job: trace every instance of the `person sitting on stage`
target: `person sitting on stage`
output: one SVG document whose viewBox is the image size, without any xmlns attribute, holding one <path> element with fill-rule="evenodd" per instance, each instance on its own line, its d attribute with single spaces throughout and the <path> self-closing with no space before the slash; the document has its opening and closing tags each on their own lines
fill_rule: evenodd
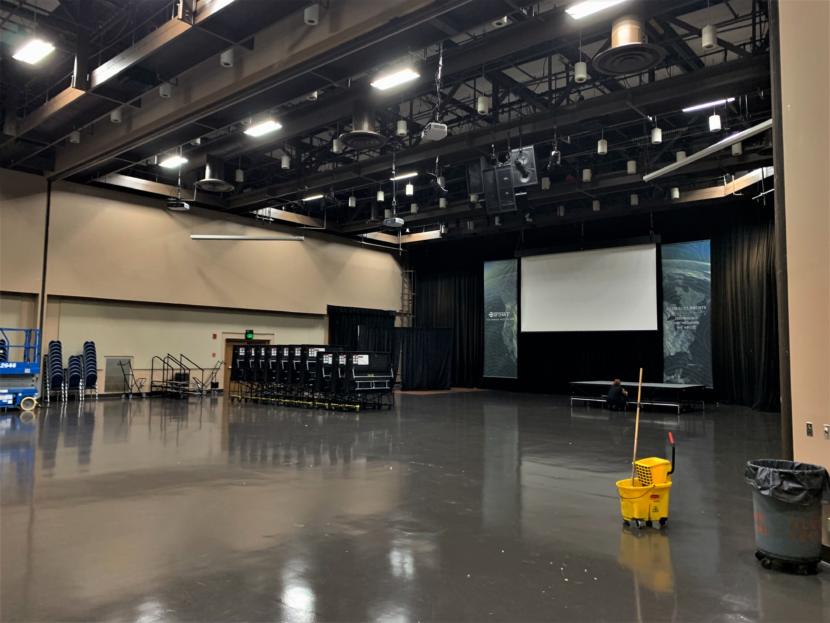
<svg viewBox="0 0 830 623">
<path fill-rule="evenodd" d="M 608 392 L 606 398 L 606 405 L 613 410 L 625 410 L 627 403 L 627 399 L 628 393 L 626 389 L 622 387 L 620 379 L 613 379 L 613 383 Z"/>
</svg>

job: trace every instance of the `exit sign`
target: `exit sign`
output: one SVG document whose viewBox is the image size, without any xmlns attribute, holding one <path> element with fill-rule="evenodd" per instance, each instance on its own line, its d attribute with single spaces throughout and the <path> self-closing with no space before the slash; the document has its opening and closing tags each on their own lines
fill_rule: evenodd
<svg viewBox="0 0 830 623">
<path fill-rule="evenodd" d="M 254 330 L 250 329 L 246 330 L 245 331 L 245 339 L 248 340 L 253 340 L 254 338 Z"/>
</svg>

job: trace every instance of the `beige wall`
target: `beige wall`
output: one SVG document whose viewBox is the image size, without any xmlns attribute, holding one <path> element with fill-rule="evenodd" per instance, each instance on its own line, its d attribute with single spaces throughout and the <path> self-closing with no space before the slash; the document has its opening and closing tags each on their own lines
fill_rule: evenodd
<svg viewBox="0 0 830 623">
<path fill-rule="evenodd" d="M 830 441 L 823 438 L 823 425 L 830 425 L 830 384 L 828 378 L 830 367 L 830 175 L 830 19 L 830 2 L 809 0 L 787 0 L 780 3 L 781 71 L 785 176 L 790 350 L 791 365 L 794 453 L 796 459 L 830 467 Z M 813 422 L 815 433 L 811 439 L 806 436 L 805 424 Z"/>
<path fill-rule="evenodd" d="M 37 326 L 37 297 L 33 294 L 22 294 L 0 291 L 0 327 L 21 328 L 31 328 Z"/>
<path fill-rule="evenodd" d="M 115 193 L 56 183 L 53 192 L 47 283 L 49 294 L 303 313 L 325 313 L 327 304 L 393 309 L 399 308 L 401 278 L 397 261 L 391 254 L 307 236 L 304 242 L 191 242 L 190 233 L 253 233 L 264 230 L 236 224 L 211 216 L 175 213 L 160 209 L 161 201 L 130 197 L 128 201 Z"/>
<path fill-rule="evenodd" d="M 40 291 L 43 253 L 43 241 L 46 207 L 46 181 L 42 177 L 0 169 L 0 291 L 6 291 L 36 293 Z"/>
<path fill-rule="evenodd" d="M 395 256 L 369 248 L 309 236 L 302 242 L 193 242 L 190 233 L 275 233 L 271 230 L 232 223 L 208 213 L 176 214 L 163 209 L 163 201 L 61 182 L 53 186 L 51 209 L 47 288 L 50 295 L 313 314 L 325 314 L 327 304 L 398 310 L 400 303 L 401 272 Z M 43 225 L 45 212 L 45 184 L 41 178 L 0 169 L 2 246 L 0 250 L 0 291 L 38 292 L 40 288 Z"/>
<path fill-rule="evenodd" d="M 100 370 L 107 356 L 132 356 L 137 377 L 147 377 L 153 355 L 184 354 L 201 367 L 210 368 L 224 358 L 224 344 L 226 339 L 243 339 L 245 329 L 254 329 L 256 338 L 269 340 L 273 343 L 326 343 L 327 322 L 325 316 L 296 316 L 284 314 L 185 308 L 138 303 L 124 303 L 82 300 L 68 300 L 50 297 L 46 327 L 46 339 L 61 339 L 64 357 L 81 352 L 83 342 L 90 339 L 95 340 Z"/>
</svg>

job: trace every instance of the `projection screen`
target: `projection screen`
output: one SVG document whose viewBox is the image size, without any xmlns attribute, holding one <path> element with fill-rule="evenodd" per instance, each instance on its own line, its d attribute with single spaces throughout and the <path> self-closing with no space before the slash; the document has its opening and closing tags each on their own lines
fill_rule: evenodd
<svg viewBox="0 0 830 623">
<path fill-rule="evenodd" d="M 521 263 L 521 332 L 570 332 L 658 330 L 656 244 L 647 244 L 585 251 L 523 257 Z"/>
</svg>

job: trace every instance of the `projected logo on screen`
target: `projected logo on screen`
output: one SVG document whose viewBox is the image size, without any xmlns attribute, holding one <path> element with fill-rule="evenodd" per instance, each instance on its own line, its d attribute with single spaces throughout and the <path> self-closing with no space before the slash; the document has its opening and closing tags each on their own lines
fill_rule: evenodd
<svg viewBox="0 0 830 623">
<path fill-rule="evenodd" d="M 517 378 L 517 335 L 518 325 L 517 280 L 518 266 L 517 259 L 484 262 L 484 377 Z"/>
</svg>

